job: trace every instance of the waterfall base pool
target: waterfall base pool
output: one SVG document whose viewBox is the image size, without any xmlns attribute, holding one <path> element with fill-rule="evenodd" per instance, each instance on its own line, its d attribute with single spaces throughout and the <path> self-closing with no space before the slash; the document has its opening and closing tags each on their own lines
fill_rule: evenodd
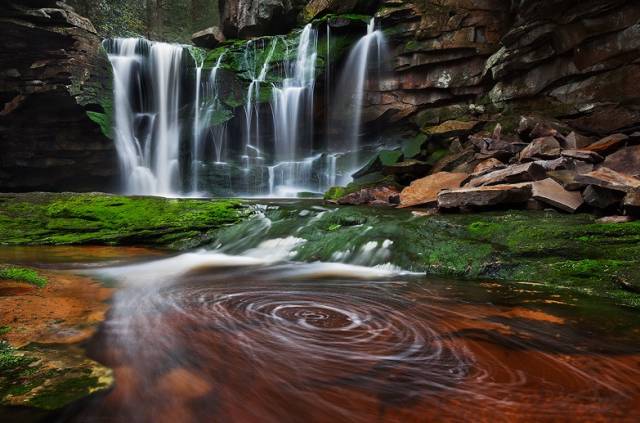
<svg viewBox="0 0 640 423">
<path fill-rule="evenodd" d="M 215 421 L 236 422 L 288 422 L 549 421 L 636 421 L 640 414 L 640 317 L 634 311 L 603 304 L 601 299 L 548 293 L 535 285 L 431 279 L 413 275 L 398 275 L 395 271 L 343 265 L 290 263 L 282 260 L 282 255 L 296 240 L 289 239 L 250 253 L 237 256 L 193 253 L 138 264 L 97 270 L 98 276 L 119 284 L 107 319 L 86 348 L 91 357 L 115 370 L 115 388 L 70 406 L 57 417 L 63 422 L 184 422 Z M 81 272 L 97 272 L 82 265 Z"/>
</svg>

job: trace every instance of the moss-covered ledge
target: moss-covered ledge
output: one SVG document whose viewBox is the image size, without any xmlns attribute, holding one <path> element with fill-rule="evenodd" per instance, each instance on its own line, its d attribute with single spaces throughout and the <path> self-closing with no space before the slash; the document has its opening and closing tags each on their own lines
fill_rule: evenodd
<svg viewBox="0 0 640 423">
<path fill-rule="evenodd" d="M 249 210 L 236 200 L 176 199 L 156 197 L 128 197 L 98 193 L 83 194 L 73 193 L 27 193 L 23 194 L 0 194 L 0 245 L 135 245 L 178 250 L 197 247 L 210 241 L 219 227 L 239 222 L 249 214 Z"/>
</svg>

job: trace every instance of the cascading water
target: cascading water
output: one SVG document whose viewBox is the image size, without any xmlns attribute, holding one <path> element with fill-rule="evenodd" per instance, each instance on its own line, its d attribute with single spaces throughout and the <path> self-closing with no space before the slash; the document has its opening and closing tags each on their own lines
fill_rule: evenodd
<svg viewBox="0 0 640 423">
<path fill-rule="evenodd" d="M 224 58 L 224 53 L 219 57 L 207 80 L 203 82 L 202 79 L 203 59 L 196 62 L 196 75 L 195 88 L 193 129 L 192 140 L 192 164 L 191 168 L 192 176 L 192 190 L 193 194 L 197 194 L 199 189 L 199 168 L 205 159 L 202 149 L 203 143 L 208 133 L 211 133 L 215 152 L 215 162 L 220 162 L 222 158 L 222 154 L 224 131 L 219 130 L 215 131 L 211 127 L 211 118 L 213 113 L 218 106 L 218 72 Z"/>
<path fill-rule="evenodd" d="M 132 194 L 177 195 L 188 191 L 191 195 L 204 195 L 218 190 L 218 183 L 227 194 L 248 195 L 295 196 L 300 191 L 321 192 L 334 185 L 346 182 L 337 178 L 339 151 L 357 152 L 366 82 L 374 79 L 371 71 L 374 57 L 379 65 L 382 61 L 384 39 L 372 20 L 365 35 L 354 47 L 349 55 L 333 100 L 330 91 L 332 83 L 330 26 L 326 30 L 325 83 L 327 109 L 349 116 L 345 125 L 343 117 L 330 116 L 328 127 L 342 127 L 341 149 L 333 148 L 330 155 L 314 142 L 314 105 L 318 52 L 318 31 L 310 24 L 297 34 L 295 50 L 289 38 L 281 36 L 248 41 L 244 52 L 219 55 L 207 78 L 207 62 L 201 51 L 191 50 L 193 62 L 183 58 L 184 46 L 137 39 L 114 39 L 105 42 L 114 73 L 116 143 L 126 192 Z M 231 126 L 227 137 L 228 105 L 219 99 L 219 70 L 233 54 L 228 63 L 241 62 L 248 85 L 244 102 L 244 123 Z M 264 98 L 268 89 L 271 93 L 270 99 Z M 226 139 L 239 141 L 234 146 Z"/>
<path fill-rule="evenodd" d="M 340 94 L 337 99 L 337 103 L 333 107 L 333 112 L 330 120 L 332 124 L 342 129 L 339 141 L 342 148 L 347 147 L 352 153 L 351 167 L 355 170 L 361 162 L 357 154 L 359 150 L 361 132 L 363 103 L 367 80 L 379 81 L 387 49 L 386 42 L 383 32 L 375 29 L 375 19 L 371 19 L 367 27 L 367 34 L 361 38 L 350 52 L 338 83 L 337 90 Z M 373 62 L 375 64 L 376 74 L 372 76 L 370 70 Z M 344 117 L 346 112 L 350 112 L 346 121 Z"/>
<path fill-rule="evenodd" d="M 181 46 L 162 43 L 154 43 L 141 39 L 113 39 L 105 43 L 114 72 L 115 125 L 116 143 L 122 169 L 126 192 L 132 194 L 149 194 L 172 195 L 179 190 L 179 139 L 181 128 L 179 116 L 180 86 L 182 67 L 182 54 L 183 50 Z M 146 81 L 150 81 L 150 92 L 145 91 Z"/>
<path fill-rule="evenodd" d="M 311 189 L 311 169 L 315 158 L 309 156 L 312 151 L 313 129 L 313 104 L 316 72 L 317 46 L 317 32 L 310 23 L 301 31 L 296 53 L 296 60 L 285 65 L 285 77 L 281 87 L 273 85 L 271 105 L 274 119 L 275 149 L 276 164 L 271 168 L 270 195 L 280 187 L 293 187 L 297 186 L 301 189 Z M 303 156 L 303 160 L 298 159 Z"/>
</svg>

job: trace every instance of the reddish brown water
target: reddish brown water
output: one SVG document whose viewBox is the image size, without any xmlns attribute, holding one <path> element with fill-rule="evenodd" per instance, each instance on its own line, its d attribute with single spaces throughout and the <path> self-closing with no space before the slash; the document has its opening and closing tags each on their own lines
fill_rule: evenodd
<svg viewBox="0 0 640 423">
<path fill-rule="evenodd" d="M 429 280 L 419 278 L 365 281 L 335 276 L 328 279 L 314 279 L 293 264 L 258 268 L 196 269 L 185 276 L 165 278 L 151 273 L 143 284 L 131 283 L 116 295 L 109 319 L 90 347 L 90 355 L 115 369 L 116 383 L 114 390 L 68 410 L 61 420 L 99 422 L 368 422 L 483 421 L 490 422 L 571 421 L 636 421 L 640 420 L 640 320 L 635 312 L 602 305 L 602 300 L 553 296 L 532 286 Z"/>
</svg>

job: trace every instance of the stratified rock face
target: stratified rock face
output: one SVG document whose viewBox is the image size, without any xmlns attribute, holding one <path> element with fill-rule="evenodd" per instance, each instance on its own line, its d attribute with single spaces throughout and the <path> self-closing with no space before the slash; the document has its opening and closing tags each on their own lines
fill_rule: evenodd
<svg viewBox="0 0 640 423">
<path fill-rule="evenodd" d="M 2 2 L 0 11 L 0 191 L 55 191 L 70 190 L 81 191 L 114 189 L 118 172 L 117 157 L 113 141 L 109 139 L 111 107 L 111 69 L 92 24 L 62 3 L 51 0 Z"/>
<path fill-rule="evenodd" d="M 371 91 L 367 97 L 368 105 L 364 117 L 371 122 L 379 120 L 394 122 L 402 121 L 427 133 L 447 121 L 482 121 L 496 119 L 506 122 L 522 114 L 533 112 L 558 119 L 579 131 L 578 137 L 595 135 L 599 138 L 617 132 L 629 133 L 640 126 L 639 96 L 637 88 L 640 82 L 640 4 L 630 0 L 562 0 L 542 2 L 535 0 L 504 1 L 500 0 L 387 0 L 376 14 L 389 37 L 393 54 L 392 63 L 393 69 L 378 91 Z M 586 145 L 576 145 L 569 148 L 581 148 Z M 576 143 L 576 135 L 569 141 Z"/>
<path fill-rule="evenodd" d="M 223 33 L 228 38 L 248 38 L 261 35 L 282 34 L 287 32 L 295 26 L 298 15 L 309 0 L 220 0 L 219 4 Z"/>
</svg>

